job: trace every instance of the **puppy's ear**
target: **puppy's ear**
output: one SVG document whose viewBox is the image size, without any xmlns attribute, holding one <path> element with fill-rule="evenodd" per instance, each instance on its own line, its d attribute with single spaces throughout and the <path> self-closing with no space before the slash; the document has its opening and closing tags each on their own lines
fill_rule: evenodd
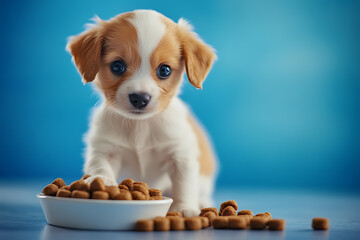
<svg viewBox="0 0 360 240">
<path fill-rule="evenodd" d="M 81 74 L 83 83 L 85 84 L 94 80 L 95 77 L 99 70 L 100 65 L 100 61 L 103 43 L 103 37 L 102 28 L 99 26 L 93 26 L 92 28 L 76 36 L 69 38 L 66 48 L 71 54 L 73 56 L 73 60 L 80 74 Z"/>
<path fill-rule="evenodd" d="M 179 38 L 181 39 L 182 49 L 186 70 L 188 78 L 190 82 L 194 87 L 202 89 L 202 85 L 206 78 L 212 66 L 214 61 L 217 57 L 214 49 L 207 45 L 198 37 L 196 33 L 192 32 L 192 26 L 185 20 L 181 18 L 178 22 L 179 34 Z"/>
</svg>

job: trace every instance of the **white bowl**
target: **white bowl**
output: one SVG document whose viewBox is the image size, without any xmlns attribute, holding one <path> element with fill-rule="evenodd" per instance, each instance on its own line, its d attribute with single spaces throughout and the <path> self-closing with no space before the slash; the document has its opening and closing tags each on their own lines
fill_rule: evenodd
<svg viewBox="0 0 360 240">
<path fill-rule="evenodd" d="M 136 221 L 140 219 L 146 219 L 153 218 L 157 216 L 165 216 L 169 209 L 173 201 L 171 198 L 165 197 L 161 200 L 138 200 L 134 201 L 118 200 L 101 200 L 87 199 L 65 198 L 49 196 L 38 194 L 37 196 L 40 200 L 47 222 L 52 225 L 63 227 L 80 229 L 103 230 L 133 230 Z"/>
</svg>

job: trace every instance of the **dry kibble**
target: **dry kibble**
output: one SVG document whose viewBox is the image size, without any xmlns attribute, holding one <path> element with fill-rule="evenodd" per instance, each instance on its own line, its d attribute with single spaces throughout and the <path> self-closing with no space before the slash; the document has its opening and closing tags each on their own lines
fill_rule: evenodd
<svg viewBox="0 0 360 240">
<path fill-rule="evenodd" d="M 213 220 L 218 216 L 216 215 L 215 214 L 215 213 L 211 211 L 209 211 L 207 212 L 202 216 L 208 218 L 209 222 L 210 227 L 212 224 L 213 226 Z"/>
<path fill-rule="evenodd" d="M 242 217 L 232 216 L 230 217 L 228 217 L 228 228 L 231 229 L 246 229 L 247 227 L 247 223 L 246 219 Z"/>
<path fill-rule="evenodd" d="M 212 224 L 215 229 L 226 229 L 228 226 L 228 217 L 217 217 L 213 220 Z"/>
<path fill-rule="evenodd" d="M 66 186 L 66 185 L 63 179 L 59 178 L 56 179 L 51 183 L 57 185 L 59 189 L 60 188 L 64 186 Z"/>
<path fill-rule="evenodd" d="M 120 184 L 118 186 L 119 189 L 128 190 L 129 191 L 130 190 L 126 185 Z"/>
<path fill-rule="evenodd" d="M 238 208 L 237 204 L 235 200 L 228 200 L 230 201 L 223 202 L 220 207 L 220 212 L 222 212 L 226 207 L 231 206 L 236 210 L 238 210 Z"/>
<path fill-rule="evenodd" d="M 209 219 L 207 217 L 199 216 L 201 217 L 197 217 L 201 219 L 202 227 L 202 228 L 206 228 L 209 227 L 210 223 L 209 225 Z"/>
<path fill-rule="evenodd" d="M 168 219 L 169 217 L 170 222 L 170 226 L 171 230 L 179 231 L 181 230 L 185 230 L 185 219 L 181 217 L 175 216 L 167 216 Z"/>
<path fill-rule="evenodd" d="M 62 186 L 60 189 L 60 190 L 63 189 L 70 191 L 70 186 Z"/>
<path fill-rule="evenodd" d="M 72 191 L 71 198 L 79 198 L 86 199 L 90 198 L 90 193 L 86 191 L 77 190 L 73 190 L 75 191 Z"/>
<path fill-rule="evenodd" d="M 162 200 L 162 197 L 160 196 L 152 196 L 148 199 L 151 200 Z"/>
<path fill-rule="evenodd" d="M 156 217 L 154 220 L 154 230 L 157 231 L 169 231 L 170 229 L 170 222 L 169 218 L 163 217 Z"/>
<path fill-rule="evenodd" d="M 222 212 L 221 211 L 221 216 L 236 216 L 236 210 L 231 206 L 226 206 L 228 207 L 224 208 Z"/>
<path fill-rule="evenodd" d="M 134 180 L 133 180 L 129 178 L 124 180 L 120 183 L 120 185 L 124 185 L 128 187 L 129 191 L 131 189 L 134 182 Z"/>
<path fill-rule="evenodd" d="M 151 197 L 155 196 L 159 196 L 162 197 L 162 191 L 158 189 L 150 189 L 148 190 Z"/>
<path fill-rule="evenodd" d="M 102 179 L 98 177 L 94 179 L 90 184 L 90 190 L 91 192 L 98 191 L 104 191 L 106 190 L 105 185 Z"/>
<path fill-rule="evenodd" d="M 138 191 L 142 193 L 143 193 L 143 194 L 145 197 L 145 199 L 149 199 L 150 198 L 149 191 L 144 185 L 140 184 L 136 184 L 134 183 L 131 189 L 132 193 L 134 191 Z"/>
<path fill-rule="evenodd" d="M 89 192 L 90 188 L 88 184 L 83 180 L 77 180 L 79 181 L 72 182 L 70 185 L 70 190 L 72 191 L 77 190 Z"/>
<path fill-rule="evenodd" d="M 59 190 L 56 195 L 56 197 L 61 197 L 70 198 L 71 196 L 71 191 L 64 189 L 59 189 Z"/>
<path fill-rule="evenodd" d="M 255 215 L 254 217 L 264 217 L 268 219 L 269 220 L 271 220 L 272 217 L 270 213 L 268 212 L 264 212 L 266 213 L 260 213 Z"/>
<path fill-rule="evenodd" d="M 242 210 L 238 212 L 238 215 L 248 215 L 252 217 L 253 216 L 253 212 L 250 210 Z"/>
<path fill-rule="evenodd" d="M 175 217 L 181 217 L 182 216 L 180 212 L 169 212 L 165 215 L 168 217 L 174 216 Z"/>
<path fill-rule="evenodd" d="M 141 192 L 137 191 L 132 191 L 131 193 L 133 201 L 134 200 L 146 200 L 146 196 Z"/>
<path fill-rule="evenodd" d="M 185 221 L 185 225 L 187 230 L 198 230 L 202 229 L 202 222 L 200 218 L 198 217 L 194 217 L 190 218 L 186 218 Z"/>
<path fill-rule="evenodd" d="M 105 187 L 107 192 L 109 193 L 109 197 L 110 199 L 114 199 L 115 196 L 119 194 L 120 194 L 120 189 L 118 187 L 114 186 L 107 186 Z"/>
<path fill-rule="evenodd" d="M 44 188 L 42 192 L 44 195 L 51 196 L 56 196 L 57 192 L 59 189 L 57 185 L 53 184 L 50 184 L 48 185 Z"/>
<path fill-rule="evenodd" d="M 250 229 L 255 230 L 260 230 L 265 229 L 266 226 L 268 221 L 268 218 L 266 217 L 256 216 L 258 217 L 253 217 L 250 221 Z"/>
<path fill-rule="evenodd" d="M 154 229 L 154 221 L 152 220 L 138 220 L 135 225 L 135 230 L 138 231 L 153 231 Z"/>
<path fill-rule="evenodd" d="M 324 218 L 316 217 L 312 219 L 312 228 L 315 230 L 328 230 L 329 228 L 329 220 L 328 218 Z"/>
<path fill-rule="evenodd" d="M 145 182 L 134 182 L 133 185 L 143 185 L 145 187 L 149 190 L 149 187 L 147 183 Z"/>
<path fill-rule="evenodd" d="M 286 223 L 284 219 L 272 219 L 267 222 L 267 226 L 269 227 L 269 230 L 273 230 L 280 231 L 284 230 L 285 228 Z"/>
<path fill-rule="evenodd" d="M 210 208 L 205 208 L 201 209 L 200 215 L 198 216 L 202 216 L 206 213 L 210 211 L 211 212 L 213 212 L 217 217 L 218 215 L 218 211 L 217 209 L 213 207 L 208 207 Z"/>
<path fill-rule="evenodd" d="M 140 200 L 138 199 L 134 199 L 131 192 L 129 191 L 123 190 L 119 190 L 119 193 L 112 198 L 114 200 Z"/>
<path fill-rule="evenodd" d="M 81 179 L 82 180 L 86 180 L 88 178 L 92 176 L 90 175 L 86 174 L 82 176 Z"/>
<path fill-rule="evenodd" d="M 92 199 L 96 199 L 107 200 L 109 199 L 109 193 L 105 191 L 93 191 L 91 197 Z"/>
<path fill-rule="evenodd" d="M 247 224 L 248 225 L 249 225 L 250 221 L 252 218 L 252 216 L 248 215 L 239 215 L 236 217 L 244 219 Z"/>
</svg>

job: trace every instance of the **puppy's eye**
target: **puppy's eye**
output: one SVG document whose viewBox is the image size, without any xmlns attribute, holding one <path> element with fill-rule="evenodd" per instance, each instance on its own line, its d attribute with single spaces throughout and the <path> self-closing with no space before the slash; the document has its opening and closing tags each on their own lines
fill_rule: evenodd
<svg viewBox="0 0 360 240">
<path fill-rule="evenodd" d="M 157 69 L 156 73 L 158 77 L 158 78 L 162 79 L 166 79 L 170 76 L 172 71 L 170 66 L 163 64 L 161 65 L 160 65 Z"/>
<path fill-rule="evenodd" d="M 120 76 L 126 71 L 126 66 L 123 60 L 119 60 L 112 62 L 110 65 L 110 70 L 111 70 L 113 74 Z"/>
</svg>

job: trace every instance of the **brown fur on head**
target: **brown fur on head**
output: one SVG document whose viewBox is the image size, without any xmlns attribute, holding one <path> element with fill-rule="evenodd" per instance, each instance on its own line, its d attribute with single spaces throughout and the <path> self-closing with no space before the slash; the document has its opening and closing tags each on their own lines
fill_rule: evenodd
<svg viewBox="0 0 360 240">
<path fill-rule="evenodd" d="M 146 118 L 165 109 L 176 94 L 182 79 L 185 67 L 190 84 L 200 89 L 216 57 L 212 48 L 201 41 L 191 30 L 191 26 L 181 18 L 178 24 L 158 13 L 151 11 L 136 11 L 128 13 L 121 14 L 108 21 L 99 21 L 96 26 L 73 38 L 69 41 L 67 48 L 73 56 L 73 60 L 85 83 L 93 81 L 105 96 L 107 103 L 117 111 L 126 117 L 138 119 Z M 146 93 L 152 98 L 145 109 L 136 109 L 135 115 L 134 108 L 129 101 L 130 93 Z M 120 76 L 114 74 L 110 69 L 111 62 L 122 60 L 126 65 L 126 71 Z M 163 64 L 170 66 L 172 71 L 170 76 L 165 80 L 157 77 L 157 68 Z"/>
</svg>

